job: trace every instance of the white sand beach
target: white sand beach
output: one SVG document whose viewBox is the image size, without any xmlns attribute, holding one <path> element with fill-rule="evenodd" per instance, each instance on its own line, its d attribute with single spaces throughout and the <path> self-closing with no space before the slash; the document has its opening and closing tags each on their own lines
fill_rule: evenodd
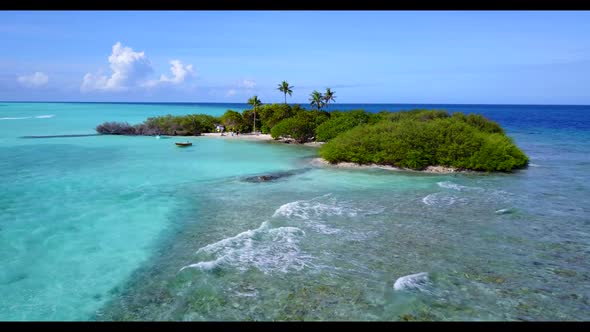
<svg viewBox="0 0 590 332">
<path fill-rule="evenodd" d="M 251 140 L 266 141 L 272 141 L 281 142 L 286 144 L 290 144 L 301 145 L 292 139 L 287 139 L 281 138 L 276 140 L 272 138 L 270 134 L 253 134 L 249 133 L 237 135 L 235 133 L 232 137 L 231 133 L 225 133 L 222 135 L 219 133 L 204 133 L 200 136 L 220 138 L 223 139 Z M 308 143 L 301 144 L 305 146 L 315 147 L 319 147 L 325 143 L 323 142 L 308 142 Z"/>
<path fill-rule="evenodd" d="M 226 139 L 244 139 L 253 140 L 272 141 L 273 139 L 270 134 L 253 134 L 249 133 L 236 135 L 235 133 L 232 137 L 231 133 L 227 133 L 220 134 L 222 133 L 202 133 L 201 136 L 210 137 L 214 137 Z"/>
</svg>

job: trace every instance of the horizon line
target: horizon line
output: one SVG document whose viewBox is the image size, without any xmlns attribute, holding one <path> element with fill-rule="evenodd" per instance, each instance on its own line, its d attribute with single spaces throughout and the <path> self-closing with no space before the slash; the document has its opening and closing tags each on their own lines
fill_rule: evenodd
<svg viewBox="0 0 590 332">
<path fill-rule="evenodd" d="M 247 102 L 222 102 L 192 101 L 180 101 L 176 102 L 172 101 L 13 101 L 4 101 L 0 100 L 0 103 L 84 103 L 107 104 L 247 104 Z M 355 103 L 340 103 L 337 105 L 479 105 L 514 106 L 590 106 L 590 104 L 529 104 L 525 103 L 519 104 L 509 103 L 505 104 L 499 103 L 407 103 L 409 102 L 401 103 L 388 103 L 384 102 L 362 103 L 357 102 Z M 290 105 L 305 105 L 309 103 L 286 103 Z M 284 104 L 281 102 L 277 102 L 275 103 L 262 103 L 265 104 Z M 330 104 L 333 106 L 338 104 Z"/>
</svg>

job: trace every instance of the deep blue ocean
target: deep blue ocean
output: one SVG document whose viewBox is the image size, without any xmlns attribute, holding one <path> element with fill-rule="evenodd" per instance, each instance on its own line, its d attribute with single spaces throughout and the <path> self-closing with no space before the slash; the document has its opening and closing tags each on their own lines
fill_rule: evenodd
<svg viewBox="0 0 590 332">
<path fill-rule="evenodd" d="M 93 134 L 95 126 L 105 121 L 125 121 L 134 124 L 156 115 L 202 113 L 221 115 L 228 109 L 243 111 L 247 104 L 183 103 L 22 103 L 0 102 L 0 265 L 0 320 L 451 320 L 590 320 L 590 106 L 508 105 L 333 104 L 331 110 L 363 109 L 374 112 L 425 108 L 481 114 L 499 123 L 531 160 L 528 168 L 508 174 L 456 174 L 438 175 L 375 169 L 340 169 L 315 166 L 310 162 L 317 154 L 317 148 L 276 143 L 192 136 L 193 147 L 182 149 L 175 147 L 173 138 L 105 136 L 42 138 L 22 138 L 26 136 Z M 249 183 L 243 177 L 296 169 L 295 175 L 270 183 Z"/>
</svg>

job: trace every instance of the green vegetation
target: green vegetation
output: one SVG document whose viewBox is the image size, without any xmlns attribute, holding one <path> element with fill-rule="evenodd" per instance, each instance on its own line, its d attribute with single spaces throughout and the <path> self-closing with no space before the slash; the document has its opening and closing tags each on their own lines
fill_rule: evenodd
<svg viewBox="0 0 590 332">
<path fill-rule="evenodd" d="M 450 115 L 445 111 L 414 110 L 409 112 L 381 113 L 383 119 L 375 124 L 361 124 L 334 137 L 320 149 L 320 156 L 332 163 L 347 161 L 362 164 L 379 164 L 421 170 L 431 165 L 449 166 L 461 169 L 484 171 L 506 171 L 527 166 L 528 159 L 503 132 L 497 124 L 478 115 Z"/>
<path fill-rule="evenodd" d="M 259 111 L 259 117 L 261 125 L 261 132 L 265 134 L 270 133 L 270 129 L 283 120 L 292 117 L 297 113 L 305 110 L 297 105 L 295 107 L 285 104 L 266 104 L 261 107 Z"/>
<path fill-rule="evenodd" d="M 289 86 L 289 85 L 287 81 L 283 81 L 282 83 L 278 85 L 278 90 L 284 93 L 285 99 L 285 104 L 287 104 L 286 99 L 286 95 L 289 94 L 289 96 L 292 96 L 292 90 L 293 86 Z"/>
<path fill-rule="evenodd" d="M 329 113 L 322 111 L 313 110 L 315 111 L 306 111 L 298 112 L 295 116 L 283 120 L 276 125 L 271 130 L 271 137 L 277 139 L 280 137 L 287 137 L 292 138 L 299 143 L 304 143 L 313 139 L 315 135 L 315 129 L 322 123 L 329 119 Z"/>
<path fill-rule="evenodd" d="M 331 88 L 326 88 L 326 91 L 323 96 L 324 98 L 324 102 L 327 108 L 329 107 L 329 103 L 332 101 L 336 102 L 335 101 L 335 92 L 330 89 Z"/>
<path fill-rule="evenodd" d="M 323 107 L 325 102 L 325 98 L 321 93 L 316 90 L 314 90 L 311 94 L 309 99 L 311 107 L 313 108 L 315 106 L 316 109 L 319 110 Z"/>
<path fill-rule="evenodd" d="M 262 102 L 260 101 L 256 95 L 255 95 L 248 100 L 248 104 L 252 105 L 253 107 L 253 130 L 255 133 L 256 129 L 256 111 L 258 106 L 259 108 L 262 104 Z"/>
<path fill-rule="evenodd" d="M 204 132 L 213 132 L 217 123 L 219 123 L 219 119 L 213 116 L 205 114 L 190 114 L 192 115 L 176 116 L 168 115 L 149 118 L 142 123 L 134 126 L 129 125 L 128 123 L 106 122 L 96 127 L 96 131 L 101 134 L 122 135 L 167 135 L 176 136 L 199 135 Z"/>
<path fill-rule="evenodd" d="M 217 125 L 222 124 L 230 131 L 254 132 L 258 121 L 262 133 L 270 133 L 273 139 L 292 139 L 299 143 L 305 143 L 310 141 L 327 142 L 319 150 L 320 156 L 331 163 L 350 162 L 361 164 L 378 164 L 420 170 L 433 165 L 480 171 L 509 171 L 527 166 L 528 158 L 513 142 L 498 124 L 476 114 L 450 113 L 444 110 L 429 110 L 417 109 L 408 111 L 369 113 L 362 110 L 325 112 L 320 109 L 334 99 L 334 93 L 329 87 L 324 95 L 314 90 L 310 99 L 313 110 L 305 110 L 299 105 L 286 105 L 286 94 L 293 92 L 287 82 L 283 81 L 278 88 L 285 94 L 285 104 L 263 104 L 256 95 L 247 101 L 253 107 L 240 113 L 229 109 L 220 117 L 202 114 L 175 116 L 169 115 L 149 118 L 141 124 L 132 126 L 127 123 L 106 122 L 96 127 L 98 133 L 116 135 L 197 135 L 208 132 L 214 132 Z"/>
<path fill-rule="evenodd" d="M 232 110 L 228 110 L 220 117 L 220 122 L 230 131 L 239 131 L 241 132 L 247 129 L 243 116 L 238 112 Z"/>
<path fill-rule="evenodd" d="M 324 122 L 316 128 L 316 140 L 319 141 L 326 142 L 334 138 L 340 134 L 361 124 L 375 123 L 382 118 L 382 114 L 374 114 L 368 113 L 362 110 L 355 110 L 344 112 L 336 111 L 330 112 L 330 119 Z"/>
</svg>

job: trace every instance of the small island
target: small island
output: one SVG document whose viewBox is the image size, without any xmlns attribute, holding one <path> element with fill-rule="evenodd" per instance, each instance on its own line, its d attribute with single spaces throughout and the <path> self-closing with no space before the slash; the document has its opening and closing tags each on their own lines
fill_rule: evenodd
<svg viewBox="0 0 590 332">
<path fill-rule="evenodd" d="M 285 93 L 285 104 L 263 104 L 256 95 L 247 101 L 253 108 L 241 112 L 228 110 L 220 117 L 203 114 L 175 116 L 169 115 L 149 118 L 140 124 L 132 125 L 127 123 L 107 122 L 96 127 L 98 134 L 123 135 L 148 135 L 199 136 L 206 133 L 215 133 L 221 127 L 232 135 L 251 133 L 271 134 L 272 139 L 301 144 L 313 142 L 320 144 L 319 155 L 325 163 L 363 166 L 369 165 L 421 171 L 448 172 L 464 171 L 507 172 L 528 166 L 528 158 L 505 133 L 500 125 L 478 114 L 450 113 L 444 110 L 431 110 L 417 109 L 405 111 L 370 113 L 361 109 L 352 111 L 324 110 L 335 97 L 329 87 L 324 95 L 314 90 L 310 98 L 312 109 L 308 111 L 299 105 L 286 104 L 286 95 L 291 92 L 289 85 L 284 81 L 278 88 Z"/>
</svg>

